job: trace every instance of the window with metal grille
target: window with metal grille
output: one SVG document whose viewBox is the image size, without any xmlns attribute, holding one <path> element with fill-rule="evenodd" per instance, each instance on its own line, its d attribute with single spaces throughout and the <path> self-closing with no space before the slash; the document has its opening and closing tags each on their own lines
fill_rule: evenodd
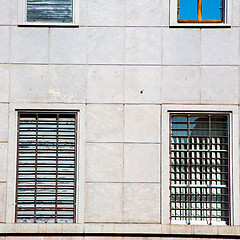
<svg viewBox="0 0 240 240">
<path fill-rule="evenodd" d="M 27 11 L 27 22 L 39 22 L 64 23 L 62 22 L 68 23 L 72 23 L 73 21 L 73 0 L 26 0 L 27 8 L 26 13 Z"/>
<path fill-rule="evenodd" d="M 18 112 L 18 142 L 17 165 L 16 209 L 16 222 L 41 223 L 51 222 L 56 223 L 75 223 L 76 182 L 76 153 L 77 113 L 72 113 L 62 112 L 58 113 L 50 112 L 40 112 L 36 113 L 26 112 Z"/>
<path fill-rule="evenodd" d="M 171 120 L 170 139 L 170 215 L 171 223 L 204 224 L 230 224 L 230 206 L 229 173 L 229 114 L 173 114 L 169 115 Z"/>
</svg>

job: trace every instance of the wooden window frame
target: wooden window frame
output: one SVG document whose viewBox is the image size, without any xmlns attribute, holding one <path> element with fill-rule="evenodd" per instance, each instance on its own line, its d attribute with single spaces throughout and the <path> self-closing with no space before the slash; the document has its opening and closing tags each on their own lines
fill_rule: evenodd
<svg viewBox="0 0 240 240">
<path fill-rule="evenodd" d="M 180 7 L 179 6 L 179 1 L 181 0 L 177 0 L 177 22 L 180 23 L 223 23 L 223 13 L 224 3 L 223 1 L 225 0 L 221 0 L 221 19 L 217 20 L 202 20 L 202 0 L 198 0 L 198 4 L 197 15 L 198 19 L 196 20 L 180 20 L 179 17 L 179 11 Z"/>
</svg>

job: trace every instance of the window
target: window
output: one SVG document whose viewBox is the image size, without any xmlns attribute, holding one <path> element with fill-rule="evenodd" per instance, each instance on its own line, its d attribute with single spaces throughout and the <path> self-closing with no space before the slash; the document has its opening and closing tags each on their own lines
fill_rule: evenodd
<svg viewBox="0 0 240 240">
<path fill-rule="evenodd" d="M 223 0 L 178 0 L 178 22 L 214 22 L 218 23 L 219 22 L 221 23 L 223 20 Z"/>
<path fill-rule="evenodd" d="M 73 21 L 73 0 L 26 0 L 27 2 L 26 1 L 27 7 L 26 5 L 27 11 L 26 9 L 27 22 L 50 22 L 63 23 L 61 22 L 72 23 Z"/>
<path fill-rule="evenodd" d="M 219 114 L 215 113 L 211 114 L 199 114 L 193 113 L 189 114 L 173 113 L 170 116 L 170 219 L 171 223 L 202 224 L 230 224 L 230 184 L 229 171 L 230 167 L 229 150 L 229 114 Z"/>
<path fill-rule="evenodd" d="M 29 25 L 34 26 L 50 26 L 79 27 L 79 0 L 19 0 L 18 9 L 18 25 L 21 26 Z"/>
<path fill-rule="evenodd" d="M 170 0 L 170 26 L 177 27 L 185 27 L 189 26 L 200 27 L 211 27 L 209 26 L 218 27 L 231 27 L 232 1 L 234 0 Z"/>
<path fill-rule="evenodd" d="M 16 205 L 16 222 L 41 223 L 53 222 L 54 223 L 71 223 L 76 222 L 75 217 L 76 207 L 76 154 L 77 112 L 20 112 L 18 114 L 18 142 L 17 165 Z"/>
</svg>

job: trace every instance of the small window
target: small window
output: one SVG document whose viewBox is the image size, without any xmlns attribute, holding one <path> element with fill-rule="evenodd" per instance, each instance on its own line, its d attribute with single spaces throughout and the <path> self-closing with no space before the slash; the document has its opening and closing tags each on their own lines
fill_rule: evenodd
<svg viewBox="0 0 240 240">
<path fill-rule="evenodd" d="M 213 224 L 226 225 L 230 224 L 230 199 L 229 166 L 230 162 L 229 155 L 229 114 L 171 114 L 170 141 L 170 215 L 171 223 L 200 224 Z"/>
<path fill-rule="evenodd" d="M 73 0 L 26 0 L 26 18 L 27 22 L 34 22 L 53 23 L 72 23 L 73 21 Z"/>
<path fill-rule="evenodd" d="M 223 0 L 178 0 L 178 22 L 194 22 L 198 23 L 198 22 L 202 23 L 207 22 L 219 23 L 223 22 Z"/>
<path fill-rule="evenodd" d="M 18 142 L 17 165 L 16 207 L 16 222 L 21 223 L 27 222 L 28 223 L 75 223 L 76 182 L 76 143 L 77 113 L 53 113 L 41 112 L 37 113 L 19 112 L 18 117 Z"/>
</svg>

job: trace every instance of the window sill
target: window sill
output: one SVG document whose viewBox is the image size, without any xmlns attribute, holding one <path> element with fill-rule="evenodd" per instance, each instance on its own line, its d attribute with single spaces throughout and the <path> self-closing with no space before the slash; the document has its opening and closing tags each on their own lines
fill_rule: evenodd
<svg viewBox="0 0 240 240">
<path fill-rule="evenodd" d="M 225 23 L 172 23 L 171 22 L 170 27 L 183 28 L 187 27 L 191 28 L 189 27 L 198 28 L 210 28 L 208 27 L 212 28 L 214 27 L 215 28 L 231 28 L 231 24 Z"/>
<path fill-rule="evenodd" d="M 40 23 L 42 22 L 35 23 L 30 22 L 26 23 L 18 23 L 18 26 L 21 27 L 79 27 L 79 24 L 75 23 Z"/>
</svg>

